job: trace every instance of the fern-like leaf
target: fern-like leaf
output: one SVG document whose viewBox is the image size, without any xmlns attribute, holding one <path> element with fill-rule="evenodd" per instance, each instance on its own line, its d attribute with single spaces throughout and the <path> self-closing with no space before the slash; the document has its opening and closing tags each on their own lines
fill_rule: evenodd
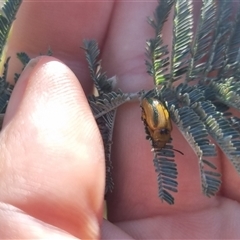
<svg viewBox="0 0 240 240">
<path fill-rule="evenodd" d="M 166 82 L 166 81 L 170 79 L 166 77 L 166 71 L 168 70 L 167 66 L 169 65 L 169 60 L 167 46 L 162 46 L 163 42 L 162 43 L 162 39 L 159 35 L 156 39 L 150 39 L 147 43 L 147 50 L 146 54 L 149 60 L 146 60 L 147 71 L 154 79 L 154 81 L 155 85 L 159 85 Z"/>
<path fill-rule="evenodd" d="M 158 195 L 161 200 L 165 201 L 170 205 L 174 204 L 174 200 L 173 196 L 169 193 L 169 191 L 173 192 L 177 192 L 177 188 L 178 184 L 177 179 L 178 172 L 177 171 L 177 166 L 175 162 L 174 161 L 174 153 L 170 146 L 167 145 L 164 149 L 165 150 L 159 150 L 155 149 L 154 152 L 154 158 L 153 163 L 154 161 L 155 171 L 156 171 L 158 175 L 157 179 L 158 183 Z"/>
<path fill-rule="evenodd" d="M 88 99 L 90 105 L 95 119 L 97 119 L 114 110 L 126 102 L 131 100 L 131 96 L 129 94 L 125 94 L 123 93 L 119 90 L 118 92 L 113 91 L 109 93 L 104 93 L 101 95 L 97 97 L 93 96 L 90 96 Z"/>
<path fill-rule="evenodd" d="M 194 79 L 198 77 L 202 72 L 205 67 L 206 63 L 205 62 L 204 57 L 208 54 L 209 48 L 212 42 L 214 27 L 217 17 L 217 4 L 215 0 L 203 0 L 202 4 L 200 19 L 199 18 L 197 29 L 194 40 L 192 44 L 192 57 L 190 62 L 186 79 L 186 81 L 189 81 Z"/>
<path fill-rule="evenodd" d="M 15 19 L 15 17 L 19 8 L 21 4 L 22 0 L 7 0 L 4 4 L 1 10 L 0 19 L 0 59 L 2 56 L 3 50 L 7 40 L 12 24 Z"/>
<path fill-rule="evenodd" d="M 111 159 L 111 151 L 113 130 L 117 107 L 130 100 L 134 98 L 139 98 L 140 95 L 138 93 L 134 94 L 124 94 L 120 91 L 114 91 L 115 81 L 116 83 L 116 77 L 108 78 L 105 72 L 102 72 L 101 62 L 98 58 L 100 53 L 97 42 L 94 40 L 84 40 L 84 48 L 88 65 L 89 65 L 90 75 L 98 92 L 99 96 L 90 96 L 88 99 L 89 103 L 103 139 L 105 153 L 106 169 L 106 182 L 105 193 L 113 191 L 114 184 L 112 176 L 112 171 L 113 167 Z"/>
<path fill-rule="evenodd" d="M 108 192 L 113 192 L 114 184 L 112 176 L 112 171 L 113 167 L 111 159 L 111 154 L 112 140 L 113 130 L 116 113 L 116 108 L 112 108 L 113 104 L 112 103 L 113 98 L 118 99 L 120 103 L 122 101 L 118 98 L 121 94 L 119 91 L 119 95 L 113 91 L 114 83 L 112 79 L 108 79 L 105 72 L 102 72 L 101 62 L 98 59 L 100 52 L 97 42 L 94 40 L 84 40 L 84 48 L 90 72 L 90 75 L 98 92 L 99 96 L 98 97 L 92 96 L 88 98 L 90 106 L 96 119 L 103 141 L 104 145 L 105 156 L 106 174 L 106 179 L 105 194 Z M 105 114 L 100 115 L 102 110 Z M 109 109 L 101 108 L 104 106 Z"/>
<path fill-rule="evenodd" d="M 194 151 L 198 159 L 200 173 L 203 193 L 208 196 L 217 194 L 215 193 L 220 189 L 221 181 L 218 179 L 222 176 L 219 173 L 207 170 L 209 165 L 215 166 L 210 162 L 202 158 L 205 157 L 209 157 L 216 156 L 215 146 L 209 142 L 208 137 L 208 133 L 204 125 L 200 120 L 198 115 L 188 106 L 177 109 L 173 104 L 170 109 L 171 116 L 173 121 L 175 122 L 182 134 L 185 138 Z M 206 166 L 206 162 L 209 163 Z"/>
<path fill-rule="evenodd" d="M 219 70 L 219 69 L 224 67 L 226 60 L 226 58 L 227 46 L 230 39 L 230 30 L 232 27 L 232 22 L 230 21 L 231 13 L 232 13 L 231 8 L 232 4 L 231 1 L 227 0 L 222 0 L 224 1 L 219 1 L 219 7 L 218 17 L 215 28 L 213 34 L 213 41 L 210 49 L 208 58 L 206 62 L 206 67 L 204 71 L 203 78 L 203 80 L 208 80 L 208 76 L 212 71 Z"/>
<path fill-rule="evenodd" d="M 155 10 L 154 15 L 154 19 L 153 19 L 149 17 L 148 19 L 148 23 L 154 28 L 155 32 L 155 36 L 157 36 L 161 33 L 163 25 L 167 19 L 167 18 L 172 7 L 175 1 L 176 0 L 158 0 L 159 3 L 156 9 Z"/>
<path fill-rule="evenodd" d="M 201 119 L 204 123 L 209 133 L 214 139 L 218 144 L 222 150 L 228 157 L 240 175 L 240 135 L 238 131 L 233 127 L 231 125 L 228 120 L 224 118 L 220 112 L 217 112 L 215 107 L 211 102 L 207 101 L 201 103 L 200 102 L 193 105 L 195 112 L 199 115 Z"/>
<path fill-rule="evenodd" d="M 171 75 L 170 79 L 168 83 L 169 84 L 179 79 L 179 77 L 187 71 L 188 64 L 189 60 L 190 46 L 192 39 L 193 35 L 192 30 L 193 26 L 192 5 L 192 0 L 184 1 L 180 0 L 176 0 L 175 7 L 175 11 L 173 23 L 173 39 L 171 55 Z"/>
<path fill-rule="evenodd" d="M 0 20 L 0 60 L 2 57 L 3 52 L 10 30 L 18 10 L 20 6 L 22 1 L 20 0 L 6 0 L 1 9 Z M 0 113 L 5 113 L 6 109 L 13 87 L 10 83 L 7 82 L 7 72 L 10 58 L 7 58 L 7 59 L 4 64 L 3 68 L 4 68 L 2 77 L 0 79 Z"/>
<path fill-rule="evenodd" d="M 5 113 L 8 102 L 12 91 L 13 87 L 8 81 L 7 83 L 7 75 L 9 62 L 10 58 L 8 58 L 5 63 L 4 65 L 4 69 L 2 77 L 0 77 L 0 113 Z"/>
<path fill-rule="evenodd" d="M 21 53 L 17 53 L 17 57 L 21 62 L 23 64 L 23 68 L 25 68 L 25 67 L 31 59 L 25 52 L 19 52 Z"/>
<path fill-rule="evenodd" d="M 240 82 L 236 82 L 234 78 L 232 76 L 231 78 L 227 78 L 221 83 L 216 82 L 212 82 L 210 86 L 212 87 L 211 89 L 215 95 L 215 99 L 219 100 L 220 101 L 230 107 L 240 110 Z"/>
<path fill-rule="evenodd" d="M 112 176 L 113 166 L 111 159 L 111 155 L 112 139 L 113 129 L 116 113 L 116 109 L 109 112 L 96 120 L 96 121 L 102 137 L 104 145 L 105 156 L 106 174 L 106 179 L 105 194 L 108 192 L 112 192 L 114 187 L 114 184 Z"/>
<path fill-rule="evenodd" d="M 230 18 L 231 25 L 229 37 L 229 41 L 225 43 L 226 47 L 226 62 L 224 66 L 221 71 L 221 76 L 224 78 L 236 77 L 237 78 L 239 77 L 238 72 L 239 72 L 240 58 L 240 7 L 239 5 L 237 13 L 233 21 Z M 227 3 L 231 6 L 227 7 L 229 8 L 232 6 L 233 9 L 233 5 L 231 2 Z M 232 14 L 231 17 L 233 18 Z"/>
<path fill-rule="evenodd" d="M 93 80 L 95 86 L 98 91 L 99 95 L 103 93 L 105 93 L 109 92 L 113 90 L 114 83 L 112 82 L 113 78 L 108 79 L 105 72 L 102 72 L 101 62 L 98 58 L 100 53 L 97 42 L 94 40 L 86 40 L 85 39 L 83 48 L 85 51 L 86 57 L 88 64 L 90 72 L 91 79 Z"/>
<path fill-rule="evenodd" d="M 148 60 L 147 59 L 145 63 L 146 63 L 147 71 L 154 79 L 154 83 L 155 85 L 159 85 L 166 82 L 169 78 L 169 74 L 165 74 L 168 68 L 167 67 L 169 64 L 168 50 L 166 45 L 163 45 L 163 42 L 161 34 L 162 27 L 164 23 L 165 22 L 174 2 L 173 0 L 161 0 L 154 14 L 155 19 L 147 19 L 150 24 L 155 30 L 155 38 L 153 38 L 147 41 L 146 53 Z"/>
</svg>

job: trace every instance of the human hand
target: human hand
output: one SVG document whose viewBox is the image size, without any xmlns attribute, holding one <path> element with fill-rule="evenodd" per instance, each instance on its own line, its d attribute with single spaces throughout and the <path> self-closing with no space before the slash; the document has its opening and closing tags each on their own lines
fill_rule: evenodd
<svg viewBox="0 0 240 240">
<path fill-rule="evenodd" d="M 33 62 L 20 78 L 11 98 L 4 122 L 4 128 L 0 136 L 1 146 L 1 173 L 0 188 L 1 196 L 0 237 L 5 238 L 51 238 L 70 237 L 66 232 L 79 238 L 96 238 L 98 234 L 97 226 L 101 221 L 104 184 L 104 163 L 103 148 L 97 128 L 80 85 L 70 70 L 57 60 L 43 56 L 38 62 Z M 157 196 L 157 183 L 153 165 L 149 142 L 145 140 L 145 134 L 140 118 L 139 103 L 129 103 L 118 109 L 114 132 L 113 157 L 115 190 L 108 197 L 108 213 L 110 222 L 104 220 L 101 228 L 102 238 L 128 239 L 133 238 L 141 239 L 206 238 L 238 238 L 240 233 L 237 227 L 240 195 L 238 188 L 240 178 L 221 152 L 214 162 L 223 175 L 223 184 L 219 195 L 210 199 L 201 194 L 201 190 L 197 159 L 191 149 L 175 127 L 172 135 L 174 148 L 181 150 L 185 156 L 176 154 L 179 176 L 179 193 L 175 194 L 175 205 L 171 206 L 161 202 Z M 109 76 L 117 75 L 119 80 L 118 86 L 124 91 L 130 92 L 152 88 L 152 79 L 145 73 L 144 58 L 145 40 L 152 36 L 153 32 L 146 22 L 146 17 L 152 14 L 156 6 L 155 2 L 76 3 L 56 2 L 26 2 L 21 7 L 9 46 L 11 54 L 22 51 L 34 56 L 51 46 L 54 55 L 70 67 L 80 81 L 85 93 L 90 95 L 92 87 L 83 51 L 79 49 L 83 39 L 96 39 L 100 44 L 104 68 Z M 171 39 L 172 32 L 170 22 L 165 27 L 165 40 Z M 12 71 L 16 71 L 16 64 L 12 61 Z"/>
</svg>

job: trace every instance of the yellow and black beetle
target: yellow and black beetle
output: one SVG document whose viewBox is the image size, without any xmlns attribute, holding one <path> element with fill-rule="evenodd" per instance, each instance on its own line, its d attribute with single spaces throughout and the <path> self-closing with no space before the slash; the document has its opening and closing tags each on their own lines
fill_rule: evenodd
<svg viewBox="0 0 240 240">
<path fill-rule="evenodd" d="M 167 142 L 170 140 L 171 136 L 172 126 L 170 117 L 169 113 L 165 104 L 156 97 L 150 97 L 144 96 L 141 101 L 142 115 L 142 119 L 153 143 L 153 147 L 160 148 L 164 148 Z"/>
</svg>

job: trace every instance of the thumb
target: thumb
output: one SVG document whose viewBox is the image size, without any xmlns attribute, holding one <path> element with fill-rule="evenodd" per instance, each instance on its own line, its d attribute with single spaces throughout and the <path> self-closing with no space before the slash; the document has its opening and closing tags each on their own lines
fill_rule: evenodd
<svg viewBox="0 0 240 240">
<path fill-rule="evenodd" d="M 21 76 L 13 92 L 5 117 L 3 129 L 0 135 L 0 155 L 1 159 L 0 166 L 0 201 L 8 205 L 13 205 L 7 209 L 18 209 L 30 217 L 27 221 L 28 231 L 21 232 L 21 224 L 11 227 L 0 228 L 0 236 L 7 232 L 13 235 L 5 235 L 12 238 L 38 238 L 36 227 L 41 222 L 63 230 L 65 236 L 65 231 L 79 238 L 99 238 L 99 223 L 102 213 L 104 186 L 104 156 L 101 137 L 82 89 L 74 74 L 62 63 L 51 57 L 40 57 L 30 62 L 27 68 Z M 0 207 L 0 226 L 7 219 L 5 215 L 11 211 L 6 211 L 2 217 Z M 35 219 L 38 224 L 28 224 Z M 21 221 L 26 221 L 24 216 Z M 31 231 L 35 232 L 33 236 Z M 13 212 L 12 218 L 15 216 Z"/>
</svg>

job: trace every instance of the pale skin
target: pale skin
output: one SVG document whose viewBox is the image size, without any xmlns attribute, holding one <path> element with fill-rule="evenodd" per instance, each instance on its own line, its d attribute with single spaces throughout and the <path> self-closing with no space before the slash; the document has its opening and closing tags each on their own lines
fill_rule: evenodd
<svg viewBox="0 0 240 240">
<path fill-rule="evenodd" d="M 157 196 L 157 185 L 149 142 L 145 140 L 145 136 L 139 103 L 131 103 L 119 108 L 114 133 L 113 158 L 115 188 L 113 193 L 107 196 L 109 221 L 102 220 L 104 183 L 104 157 L 101 137 L 84 94 L 91 94 L 91 83 L 83 51 L 79 47 L 84 39 L 94 38 L 99 42 L 102 52 L 103 66 L 110 77 L 116 74 L 119 80 L 118 85 L 123 91 L 131 92 L 143 89 L 151 89 L 153 85 L 152 79 L 145 73 L 144 58 L 145 40 L 153 36 L 153 32 L 146 22 L 146 17 L 153 14 L 157 2 L 93 2 L 27 2 L 21 6 L 9 45 L 9 55 L 22 50 L 33 56 L 45 52 L 50 45 L 55 57 L 42 57 L 30 63 L 20 78 L 12 95 L 4 121 L 3 129 L 0 135 L 0 227 L 0 238 L 5 239 L 55 239 L 75 238 L 112 239 L 202 239 L 239 238 L 240 205 L 239 176 L 220 150 L 218 157 L 212 160 L 222 174 L 222 188 L 217 196 L 210 199 L 201 194 L 200 181 L 197 158 L 175 126 L 172 134 L 174 147 L 183 152 L 185 156 L 175 153 L 179 174 L 179 193 L 175 194 L 175 205 L 171 206 L 161 202 Z M 166 41 L 171 39 L 171 21 L 164 30 Z M 12 58 L 12 72 L 22 67 Z"/>
</svg>

